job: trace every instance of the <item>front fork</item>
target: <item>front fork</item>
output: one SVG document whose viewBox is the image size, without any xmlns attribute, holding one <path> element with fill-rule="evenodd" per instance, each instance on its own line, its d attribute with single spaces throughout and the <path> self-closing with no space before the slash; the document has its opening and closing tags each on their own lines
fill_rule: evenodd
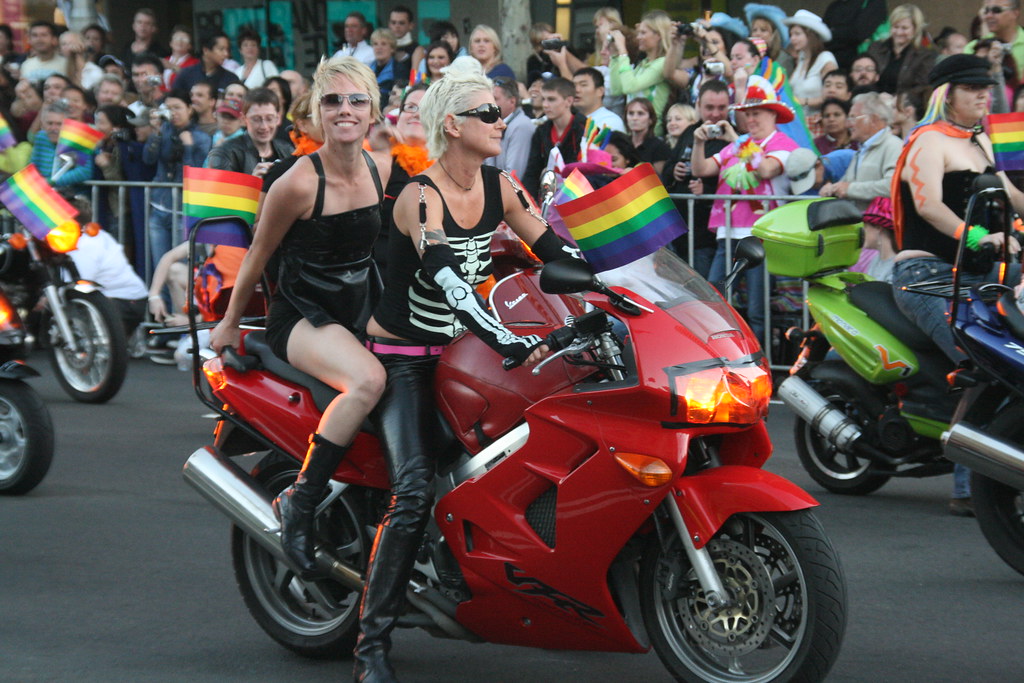
<svg viewBox="0 0 1024 683">
<path fill-rule="evenodd" d="M 64 343 L 72 352 L 77 353 L 79 348 L 65 311 L 66 301 L 61 291 L 54 283 L 52 277 L 47 277 L 47 284 L 42 288 L 47 300 L 50 311 L 57 326 Z M 38 264 L 42 263 L 37 247 L 32 239 L 28 239 L 27 246 L 32 260 Z"/>
<path fill-rule="evenodd" d="M 694 570 L 708 605 L 713 609 L 718 609 L 727 605 L 731 602 L 731 598 L 727 592 L 715 568 L 706 544 L 702 548 L 697 548 L 683 518 L 678 505 L 672 500 L 672 496 L 667 496 L 662 504 L 667 509 L 690 563 Z"/>
</svg>

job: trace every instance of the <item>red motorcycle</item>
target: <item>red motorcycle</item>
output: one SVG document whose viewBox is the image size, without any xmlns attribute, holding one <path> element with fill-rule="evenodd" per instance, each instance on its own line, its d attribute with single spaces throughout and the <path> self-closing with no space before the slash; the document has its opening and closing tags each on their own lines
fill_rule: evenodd
<svg viewBox="0 0 1024 683">
<path fill-rule="evenodd" d="M 847 617 L 845 580 L 832 545 L 810 509 L 818 503 L 798 486 L 761 468 L 772 450 L 764 422 L 772 387 L 768 364 L 748 326 L 711 286 L 674 255 L 664 250 L 638 264 L 632 288 L 605 285 L 580 261 L 563 261 L 510 274 L 492 288 L 489 303 L 505 324 L 524 334 L 547 335 L 558 350 L 534 368 L 502 369 L 502 359 L 473 335 L 459 336 L 442 354 L 435 381 L 437 405 L 452 438 L 438 466 L 436 507 L 407 593 L 409 608 L 399 623 L 445 637 L 547 648 L 645 653 L 653 646 L 675 679 L 687 681 L 818 681 L 824 678 L 838 655 Z M 253 616 L 274 640 L 305 656 L 350 655 L 357 634 L 359 599 L 374 530 L 389 497 L 387 468 L 371 426 L 359 434 L 318 509 L 316 558 L 330 578 L 302 582 L 283 554 L 270 500 L 296 477 L 312 431 L 335 391 L 272 356 L 260 331 L 249 331 L 239 349 L 205 361 L 196 391 L 220 416 L 213 444 L 194 451 L 184 468 L 185 479 L 233 521 L 233 567 L 244 599 Z M 260 463 L 247 472 L 231 458 L 259 452 Z"/>
</svg>

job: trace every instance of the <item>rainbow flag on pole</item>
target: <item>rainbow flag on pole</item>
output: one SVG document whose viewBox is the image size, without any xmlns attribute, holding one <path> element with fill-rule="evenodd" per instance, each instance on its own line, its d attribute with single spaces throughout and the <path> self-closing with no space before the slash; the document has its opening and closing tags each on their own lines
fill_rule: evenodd
<svg viewBox="0 0 1024 683">
<path fill-rule="evenodd" d="M 651 164 L 645 162 L 600 189 L 558 206 L 557 210 L 586 259 L 599 272 L 619 267 L 652 253 L 686 232 L 685 224 Z"/>
<path fill-rule="evenodd" d="M 182 211 L 186 232 L 191 230 L 194 225 L 204 218 L 232 216 L 240 217 L 250 225 L 254 222 L 263 180 L 250 174 L 213 169 L 185 166 L 183 173 L 183 202 Z M 217 243 L 235 246 L 248 247 L 248 239 L 238 235 L 233 236 L 225 233 Z M 230 222 L 224 222 L 226 232 L 234 232 Z M 204 234 L 210 231 L 206 228 Z"/>
<path fill-rule="evenodd" d="M 995 167 L 997 171 L 1013 171 L 1024 170 L 1024 113 L 1007 113 L 1005 114 L 989 114 L 985 120 L 985 128 L 991 140 L 994 154 Z"/>
<path fill-rule="evenodd" d="M 9 125 L 5 118 L 0 114 L 0 151 L 2 151 L 15 146 L 17 142 Z"/>
<path fill-rule="evenodd" d="M 62 154 L 69 153 L 74 157 L 76 166 L 84 166 L 105 135 L 91 126 L 73 119 L 65 119 L 60 130 L 55 153 L 55 163 L 57 157 Z"/>
<path fill-rule="evenodd" d="M 34 164 L 30 164 L 0 184 L 0 201 L 33 236 L 41 240 L 45 239 L 50 230 L 73 219 L 79 212 L 63 198 L 41 175 Z"/>
</svg>

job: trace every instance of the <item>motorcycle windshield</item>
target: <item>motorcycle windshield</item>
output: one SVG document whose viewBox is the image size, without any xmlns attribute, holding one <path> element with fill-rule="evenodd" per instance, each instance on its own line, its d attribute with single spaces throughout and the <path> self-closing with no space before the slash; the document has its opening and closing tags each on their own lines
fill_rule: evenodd
<svg viewBox="0 0 1024 683">
<path fill-rule="evenodd" d="M 645 298 L 666 312 L 685 327 L 700 343 L 712 345 L 719 356 L 732 359 L 750 352 L 753 336 L 747 324 L 710 284 L 672 251 L 663 248 L 656 252 L 620 268 L 601 273 L 600 277 L 606 284 L 623 287 Z"/>
</svg>

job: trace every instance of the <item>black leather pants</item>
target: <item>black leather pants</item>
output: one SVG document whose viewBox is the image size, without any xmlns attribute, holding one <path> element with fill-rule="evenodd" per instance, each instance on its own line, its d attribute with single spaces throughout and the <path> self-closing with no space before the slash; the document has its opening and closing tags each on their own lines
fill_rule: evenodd
<svg viewBox="0 0 1024 683">
<path fill-rule="evenodd" d="M 439 443 L 437 419 L 433 393 L 433 379 L 438 356 L 379 355 L 379 359 L 387 370 L 386 388 L 375 412 L 379 433 L 388 462 L 392 488 L 392 498 L 378 533 L 370 560 L 360 613 L 361 634 L 355 650 L 356 680 L 391 680 L 378 672 L 391 669 L 385 658 L 390 647 L 390 634 L 403 610 L 405 592 L 429 516 L 433 500 L 432 482 L 435 474 L 436 456 L 431 450 Z"/>
</svg>

